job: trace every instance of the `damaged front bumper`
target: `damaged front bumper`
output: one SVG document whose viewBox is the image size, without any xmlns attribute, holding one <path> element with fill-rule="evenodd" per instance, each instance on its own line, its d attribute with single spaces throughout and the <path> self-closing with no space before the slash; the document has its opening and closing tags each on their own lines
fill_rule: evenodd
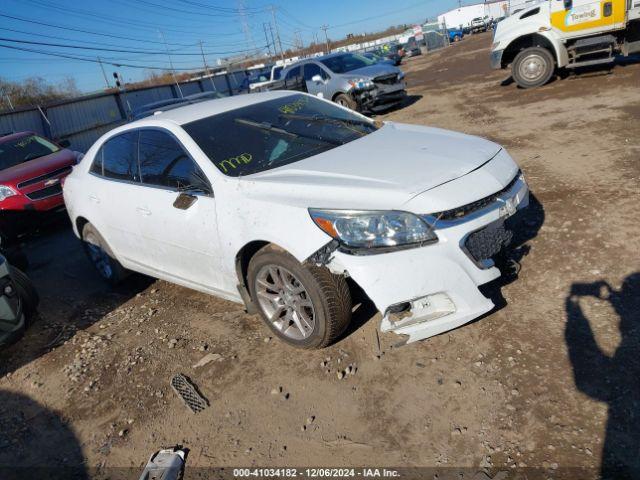
<svg viewBox="0 0 640 480">
<path fill-rule="evenodd" d="M 351 95 L 357 103 L 360 110 L 369 110 L 388 106 L 402 101 L 407 97 L 406 86 L 405 82 L 400 82 L 397 84 L 382 88 L 377 86 L 372 88 L 359 90 L 352 90 Z"/>
<path fill-rule="evenodd" d="M 521 175 L 510 189 L 496 198 L 495 202 L 459 221 L 445 222 L 437 227 L 438 243 L 422 247 L 369 255 L 356 255 L 338 250 L 334 251 L 326 264 L 333 273 L 348 275 L 362 288 L 382 314 L 381 330 L 407 336 L 407 342 L 422 340 L 458 327 L 492 310 L 494 304 L 479 291 L 478 287 L 500 277 L 500 272 L 490 259 L 478 259 L 465 247 L 470 236 L 485 229 L 490 232 L 495 225 L 501 225 L 509 217 L 528 205 L 528 186 Z"/>
</svg>

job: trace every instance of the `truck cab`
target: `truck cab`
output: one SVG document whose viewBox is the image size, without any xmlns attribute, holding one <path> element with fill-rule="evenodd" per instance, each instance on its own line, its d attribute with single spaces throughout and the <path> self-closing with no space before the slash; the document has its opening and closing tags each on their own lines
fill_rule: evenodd
<svg viewBox="0 0 640 480">
<path fill-rule="evenodd" d="M 546 0 L 534 6 L 518 12 L 498 23 L 495 31 L 491 54 L 491 64 L 494 69 L 505 69 L 511 67 L 513 79 L 520 87 L 527 88 L 537 87 L 547 83 L 558 68 L 574 68 L 613 62 L 618 55 L 627 55 L 640 51 L 640 0 Z"/>
</svg>

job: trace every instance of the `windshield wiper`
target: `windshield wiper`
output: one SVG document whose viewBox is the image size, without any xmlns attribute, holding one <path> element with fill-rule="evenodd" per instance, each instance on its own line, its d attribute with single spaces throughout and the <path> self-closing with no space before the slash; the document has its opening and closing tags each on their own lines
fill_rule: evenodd
<svg viewBox="0 0 640 480">
<path fill-rule="evenodd" d="M 281 134 L 295 138 L 303 138 L 335 146 L 343 145 L 345 142 L 336 141 L 322 138 L 317 136 L 298 133 L 294 132 L 275 126 L 268 122 L 259 122 L 252 120 L 241 118 L 236 118 L 234 121 L 243 125 L 252 127 Z"/>
<path fill-rule="evenodd" d="M 237 118 L 233 120 L 240 124 L 256 128 L 282 134 L 293 137 L 297 137 L 300 135 L 281 128 L 273 126 L 273 125 L 267 122 L 259 122 L 252 120 L 241 118 Z"/>
<path fill-rule="evenodd" d="M 310 116 L 294 114 L 288 114 L 284 113 L 279 116 L 286 118 L 312 122 L 317 122 L 339 124 L 347 126 L 349 125 L 353 125 L 376 128 L 373 124 L 363 120 L 347 119 L 342 119 L 334 117 L 315 115 Z M 368 133 L 357 130 L 352 130 L 363 136 Z"/>
</svg>

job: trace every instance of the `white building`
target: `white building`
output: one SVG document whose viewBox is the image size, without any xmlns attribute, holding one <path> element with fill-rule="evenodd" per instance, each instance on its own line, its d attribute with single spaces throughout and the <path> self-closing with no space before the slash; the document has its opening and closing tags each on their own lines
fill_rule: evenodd
<svg viewBox="0 0 640 480">
<path fill-rule="evenodd" d="M 506 16 L 515 4 L 525 3 L 526 0 L 487 0 L 476 4 L 463 6 L 459 8 L 451 10 L 443 14 L 438 16 L 438 23 L 444 24 L 448 27 L 457 27 L 462 28 L 470 25 L 471 21 L 475 18 L 491 18 L 495 19 Z"/>
</svg>

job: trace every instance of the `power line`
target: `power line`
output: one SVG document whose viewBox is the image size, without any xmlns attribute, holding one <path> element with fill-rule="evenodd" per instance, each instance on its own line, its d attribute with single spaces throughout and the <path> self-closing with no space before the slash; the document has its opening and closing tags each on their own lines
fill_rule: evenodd
<svg viewBox="0 0 640 480">
<path fill-rule="evenodd" d="M 79 61 L 94 63 L 99 63 L 97 59 L 82 57 L 59 52 L 49 52 L 41 50 L 10 45 L 0 44 L 0 48 L 4 48 L 21 51 L 41 54 L 51 56 Z M 154 70 L 154 69 L 161 70 L 171 70 L 171 68 L 151 65 L 138 65 L 119 62 L 107 61 L 103 58 L 101 63 L 119 67 L 126 67 L 130 68 Z M 199 67 L 186 68 L 176 67 L 175 70 L 186 71 L 193 71 L 198 70 L 201 68 Z"/>
<path fill-rule="evenodd" d="M 62 26 L 44 22 L 22 18 L 15 16 L 0 13 L 0 17 L 8 18 L 28 23 L 54 28 L 88 34 L 124 40 L 157 44 L 163 45 L 161 42 L 144 39 L 116 35 L 85 30 L 72 27 Z M 173 46 L 192 46 L 191 44 L 169 43 Z"/>
<path fill-rule="evenodd" d="M 110 48 L 93 47 L 78 45 L 32 41 L 20 39 L 13 39 L 4 37 L 0 37 L 0 41 L 15 43 L 34 45 L 65 48 L 86 50 L 114 52 L 119 53 L 128 53 L 152 55 L 167 55 L 168 50 L 164 52 L 159 51 L 141 50 L 116 49 Z M 230 53 L 245 53 L 255 51 L 255 49 L 245 49 L 241 50 L 220 52 L 204 52 L 209 55 L 226 55 Z M 200 56 L 200 53 L 173 52 L 173 55 L 186 56 Z"/>
</svg>

